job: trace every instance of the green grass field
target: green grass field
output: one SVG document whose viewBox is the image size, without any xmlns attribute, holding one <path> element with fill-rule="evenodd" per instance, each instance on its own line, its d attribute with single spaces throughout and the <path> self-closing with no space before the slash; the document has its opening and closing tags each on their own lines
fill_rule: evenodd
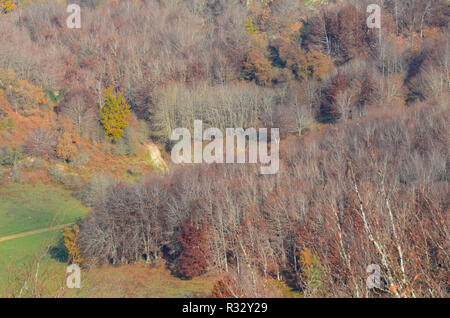
<svg viewBox="0 0 450 318">
<path fill-rule="evenodd" d="M 40 256 L 43 255 L 42 264 L 42 268 L 50 268 L 59 267 L 63 272 L 65 264 L 59 262 L 51 257 L 51 255 L 45 251 L 46 246 L 55 246 L 61 234 L 62 230 L 59 230 L 36 234 L 25 237 L 15 239 L 0 243 L 0 295 L 8 282 L 8 278 L 12 278 L 11 275 L 15 272 L 23 272 L 25 266 L 30 264 Z"/>
<path fill-rule="evenodd" d="M 69 191 L 49 185 L 40 184 L 34 185 L 12 183 L 0 186 L 0 238 L 22 233 L 74 222 L 89 211 L 79 201 L 72 197 Z M 63 268 L 63 264 L 50 257 L 44 250 L 46 246 L 55 246 L 60 238 L 62 230 L 53 230 L 47 232 L 34 234 L 27 236 L 0 242 L 0 292 L 5 285 L 14 268 L 18 270 L 23 266 L 35 259 L 37 255 L 45 255 L 42 262 L 46 267 L 57 266 Z"/>
<path fill-rule="evenodd" d="M 70 192 L 50 185 L 39 184 L 35 185 L 17 184 L 9 184 L 0 188 L 0 238 L 15 234 L 44 228 L 61 224 L 72 223 L 86 214 L 87 210 L 80 202 L 71 196 Z"/>
</svg>

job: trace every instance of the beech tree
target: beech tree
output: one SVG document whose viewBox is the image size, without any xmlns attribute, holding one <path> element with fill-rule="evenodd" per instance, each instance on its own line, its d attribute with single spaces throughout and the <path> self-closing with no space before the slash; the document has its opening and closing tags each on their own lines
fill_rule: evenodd
<svg viewBox="0 0 450 318">
<path fill-rule="evenodd" d="M 200 275 L 206 272 L 207 266 L 207 259 L 205 242 L 206 229 L 204 224 L 199 228 L 193 224 L 191 220 L 188 219 L 180 225 L 180 232 L 178 239 L 181 245 L 181 252 L 178 261 L 179 261 L 178 272 L 182 277 L 189 279 Z"/>
</svg>

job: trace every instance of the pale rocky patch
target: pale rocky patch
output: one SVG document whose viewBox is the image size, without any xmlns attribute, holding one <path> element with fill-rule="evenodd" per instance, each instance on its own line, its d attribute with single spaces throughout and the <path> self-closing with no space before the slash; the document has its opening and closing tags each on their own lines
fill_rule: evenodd
<svg viewBox="0 0 450 318">
<path fill-rule="evenodd" d="M 168 171 L 168 167 L 162 156 L 160 151 L 156 144 L 152 143 L 149 143 L 145 145 L 146 151 L 145 161 L 147 162 L 156 169 L 164 173 Z"/>
</svg>

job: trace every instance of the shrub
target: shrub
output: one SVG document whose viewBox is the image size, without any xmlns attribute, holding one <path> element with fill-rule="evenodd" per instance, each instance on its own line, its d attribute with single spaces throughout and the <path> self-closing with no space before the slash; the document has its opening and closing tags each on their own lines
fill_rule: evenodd
<svg viewBox="0 0 450 318">
<path fill-rule="evenodd" d="M 55 164 L 51 166 L 50 167 L 48 171 L 49 176 L 53 178 L 56 181 L 61 184 L 72 188 L 76 188 L 76 189 L 80 187 L 82 182 L 82 178 L 78 175 L 73 173 L 66 173 L 65 170 L 64 166 L 60 164 Z"/>
<path fill-rule="evenodd" d="M 12 146 L 7 145 L 0 148 L 0 164 L 6 166 L 13 166 L 14 164 L 22 159 L 22 154 L 20 150 L 21 149 L 14 149 L 10 147 Z"/>
<path fill-rule="evenodd" d="M 113 148 L 113 152 L 115 155 L 122 156 L 136 156 L 138 148 L 138 143 L 135 137 L 128 132 L 127 130 L 122 137 L 117 140 Z"/>
<path fill-rule="evenodd" d="M 75 158 L 75 159 L 70 162 L 70 165 L 75 168 L 79 168 L 89 162 L 90 156 L 89 154 L 84 152 L 80 152 Z"/>
<path fill-rule="evenodd" d="M 240 296 L 240 292 L 238 290 L 236 282 L 231 275 L 227 275 L 222 278 L 216 281 L 216 282 L 211 293 L 211 298 L 234 298 L 238 296 Z"/>
<path fill-rule="evenodd" d="M 14 182 L 19 183 L 21 182 L 21 172 L 20 165 L 16 162 L 15 161 L 11 170 L 11 177 Z"/>
<path fill-rule="evenodd" d="M 71 161 L 75 159 L 76 158 L 77 148 L 73 140 L 73 138 L 69 132 L 63 132 L 63 133 L 58 139 L 58 143 L 56 147 L 56 153 L 58 157 L 67 161 Z"/>
<path fill-rule="evenodd" d="M 9 133 L 12 133 L 14 130 L 14 119 L 10 117 L 6 120 L 0 121 L 0 136 L 2 136 L 3 135 L 5 130 Z"/>
<path fill-rule="evenodd" d="M 132 165 L 131 167 L 127 169 L 127 173 L 133 176 L 136 176 L 140 174 L 141 172 L 141 170 L 139 166 L 137 165 Z"/>
<path fill-rule="evenodd" d="M 306 291 L 309 295 L 316 296 L 326 296 L 326 291 L 323 283 L 325 274 L 322 266 L 317 256 L 313 254 L 309 249 L 303 249 L 300 254 L 300 261 L 302 268 L 303 275 L 305 282 L 306 287 Z"/>
<path fill-rule="evenodd" d="M 64 166 L 57 164 L 53 164 L 55 165 L 51 165 L 48 171 L 49 176 L 56 180 L 59 183 L 64 184 L 66 179 L 66 174 L 64 171 Z"/>
<path fill-rule="evenodd" d="M 45 167 L 45 164 L 43 159 L 30 157 L 24 160 L 22 164 L 25 169 L 30 169 L 28 170 L 37 169 L 41 169 Z"/>
<path fill-rule="evenodd" d="M 65 230 L 63 234 L 65 246 L 67 250 L 69 261 L 74 264 L 81 265 L 82 265 L 83 261 L 80 250 L 79 245 L 79 235 L 80 231 L 79 226 L 75 224 L 73 227 L 71 227 L 65 228 Z"/>
</svg>

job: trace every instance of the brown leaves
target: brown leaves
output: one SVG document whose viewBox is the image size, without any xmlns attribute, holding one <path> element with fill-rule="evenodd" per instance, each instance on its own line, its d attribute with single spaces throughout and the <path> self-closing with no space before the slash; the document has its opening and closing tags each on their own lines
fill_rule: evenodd
<svg viewBox="0 0 450 318">
<path fill-rule="evenodd" d="M 177 236 L 182 248 L 179 260 L 178 272 L 183 278 L 191 279 L 204 273 L 207 269 L 206 254 L 206 248 L 205 233 L 206 229 L 204 225 L 200 227 L 195 226 L 188 218 L 181 226 L 181 233 Z"/>
<path fill-rule="evenodd" d="M 251 48 L 247 55 L 246 59 L 244 62 L 244 73 L 245 79 L 250 80 L 255 80 L 258 84 L 263 85 L 270 86 L 272 81 L 271 64 L 269 60 L 263 56 L 263 54 L 256 48 Z"/>
</svg>

